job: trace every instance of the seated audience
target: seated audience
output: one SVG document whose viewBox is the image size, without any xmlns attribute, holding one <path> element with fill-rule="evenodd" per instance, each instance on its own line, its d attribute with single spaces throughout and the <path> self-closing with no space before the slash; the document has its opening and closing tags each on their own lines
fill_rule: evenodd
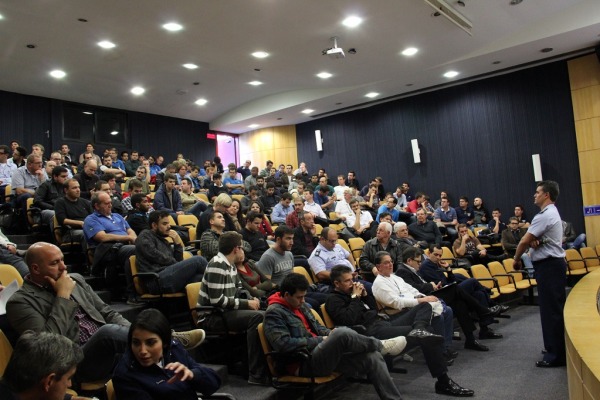
<svg viewBox="0 0 600 400">
<path fill-rule="evenodd" d="M 272 210 L 271 217 L 271 222 L 274 224 L 285 224 L 287 216 L 292 213 L 294 209 L 291 205 L 292 197 L 290 193 L 284 192 L 281 197 L 279 203 L 274 206 Z"/>
<path fill-rule="evenodd" d="M 268 341 L 276 352 L 293 354 L 298 351 L 305 351 L 310 353 L 312 357 L 299 360 L 298 357 L 282 357 L 276 359 L 276 368 L 292 375 L 306 376 L 310 370 L 317 376 L 326 376 L 336 371 L 354 376 L 360 370 L 373 385 L 381 399 L 401 399 L 400 392 L 389 374 L 383 356 L 388 354 L 394 356 L 400 354 L 406 345 L 406 338 L 400 337 L 381 341 L 372 337 L 363 336 L 348 328 L 340 327 L 331 331 L 317 322 L 304 302 L 309 285 L 305 277 L 291 272 L 280 285 L 280 291 L 269 298 L 269 306 L 265 315 L 264 330 Z"/>
<path fill-rule="evenodd" d="M 241 279 L 242 287 L 250 293 L 254 297 L 261 299 L 270 294 L 277 286 L 258 269 L 254 260 L 246 260 L 242 261 L 236 262 L 236 266 L 238 274 Z"/>
<path fill-rule="evenodd" d="M 397 242 L 391 238 L 392 230 L 392 225 L 387 222 L 381 222 L 378 227 L 376 232 L 376 236 L 365 243 L 364 247 L 359 259 L 360 270 L 366 280 L 373 281 L 378 274 L 378 270 L 375 263 L 376 254 L 381 251 L 385 251 L 390 254 L 393 262 L 393 270 L 395 271 L 402 262 L 402 254 L 401 249 Z"/>
<path fill-rule="evenodd" d="M 406 337 L 408 347 L 420 346 L 431 374 L 437 381 L 435 385 L 436 391 L 451 395 L 464 395 L 472 391 L 462 388 L 448 377 L 446 362 L 439 346 L 429 340 L 421 340 L 413 335 L 413 324 L 403 325 L 403 321 L 396 318 L 391 318 L 379 313 L 375 298 L 367 293 L 363 285 L 353 281 L 352 271 L 344 266 L 337 266 L 332 269 L 331 278 L 335 288 L 327 299 L 326 310 L 336 326 L 350 326 L 363 325 L 366 329 L 365 335 L 374 337 L 381 340 L 402 336 Z"/>
<path fill-rule="evenodd" d="M 427 248 L 431 244 L 442 245 L 442 236 L 438 227 L 435 222 L 427 220 L 427 216 L 424 210 L 420 209 L 416 212 L 417 221 L 409 225 L 408 230 L 411 236 L 418 241 L 422 248 Z"/>
<path fill-rule="evenodd" d="M 474 222 L 474 213 L 472 208 L 469 204 L 469 199 L 465 196 L 461 196 L 459 199 L 459 206 L 455 208 L 458 224 L 464 224 L 468 227 L 472 226 Z"/>
<path fill-rule="evenodd" d="M 446 232 L 450 239 L 450 242 L 454 242 L 457 237 L 456 227 L 458 223 L 456 210 L 450 206 L 449 200 L 442 198 L 441 201 L 441 206 L 435 211 L 434 218 L 434 222 L 439 226 L 446 230 Z"/>
</svg>

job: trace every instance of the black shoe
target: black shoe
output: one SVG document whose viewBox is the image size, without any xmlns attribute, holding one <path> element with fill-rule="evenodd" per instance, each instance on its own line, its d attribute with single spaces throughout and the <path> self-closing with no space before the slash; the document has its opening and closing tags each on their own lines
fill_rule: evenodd
<svg viewBox="0 0 600 400">
<path fill-rule="evenodd" d="M 431 333 L 424 329 L 416 328 L 418 329 L 414 329 L 408 333 L 407 338 L 412 338 L 416 339 L 420 342 L 440 343 L 440 344 L 444 342 L 444 338 L 442 336 Z"/>
<path fill-rule="evenodd" d="M 447 366 L 452 366 L 454 362 L 454 359 L 446 359 L 446 362 Z"/>
<path fill-rule="evenodd" d="M 474 395 L 474 391 L 469 389 L 464 388 L 459 385 L 451 379 L 449 379 L 448 383 L 443 383 L 439 381 L 435 382 L 435 389 L 436 393 L 441 394 L 458 397 L 470 397 Z"/>
<path fill-rule="evenodd" d="M 449 350 L 444 351 L 443 355 L 446 360 L 452 360 L 458 357 L 458 352 L 451 350 L 447 349 Z"/>
<path fill-rule="evenodd" d="M 550 368 L 561 367 L 566 365 L 566 362 L 562 361 L 547 361 L 543 360 L 541 361 L 537 361 L 536 363 L 536 367 L 545 368 Z"/>
<path fill-rule="evenodd" d="M 480 330 L 479 337 L 479 339 L 500 339 L 504 336 L 501 334 L 495 333 L 494 331 L 488 328 L 487 330 Z"/>
<path fill-rule="evenodd" d="M 464 348 L 467 349 L 479 351 L 489 351 L 489 348 L 476 340 L 471 341 L 473 342 L 466 342 Z"/>
</svg>

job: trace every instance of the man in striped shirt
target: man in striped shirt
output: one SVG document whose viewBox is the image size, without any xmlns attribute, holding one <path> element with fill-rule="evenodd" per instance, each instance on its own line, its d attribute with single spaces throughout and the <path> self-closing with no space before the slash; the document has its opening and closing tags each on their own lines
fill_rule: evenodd
<svg viewBox="0 0 600 400">
<path fill-rule="evenodd" d="M 222 233 L 219 238 L 219 253 L 211 259 L 204 273 L 199 298 L 199 305 L 219 307 L 226 312 L 208 315 L 202 327 L 209 332 L 214 329 L 221 330 L 226 326 L 228 331 L 247 331 L 247 342 L 249 373 L 249 383 L 268 385 L 267 376 L 258 335 L 257 326 L 263 321 L 264 312 L 260 310 L 260 302 L 258 298 L 254 298 L 242 291 L 242 286 L 240 278 L 237 272 L 236 263 L 243 262 L 245 255 L 242 246 L 242 235 L 234 231 Z"/>
</svg>

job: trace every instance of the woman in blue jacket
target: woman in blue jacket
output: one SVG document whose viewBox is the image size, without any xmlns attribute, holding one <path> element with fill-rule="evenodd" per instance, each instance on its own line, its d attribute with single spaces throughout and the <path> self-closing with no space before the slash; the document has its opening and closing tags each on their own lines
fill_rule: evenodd
<svg viewBox="0 0 600 400">
<path fill-rule="evenodd" d="M 198 392 L 205 395 L 212 395 L 220 386 L 220 379 L 214 371 L 197 363 L 177 341 L 173 341 L 171 337 L 171 329 L 167 320 L 158 310 L 149 309 L 141 312 L 130 327 L 128 337 L 128 349 L 121 359 L 114 372 L 113 379 L 114 388 L 118 399 L 134 399 L 138 400 L 157 399 L 198 400 Z"/>
</svg>

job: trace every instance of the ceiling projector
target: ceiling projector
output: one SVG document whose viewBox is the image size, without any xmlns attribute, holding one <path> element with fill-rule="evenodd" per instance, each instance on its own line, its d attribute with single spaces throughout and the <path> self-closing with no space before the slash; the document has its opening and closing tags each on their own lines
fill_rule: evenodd
<svg viewBox="0 0 600 400">
<path fill-rule="evenodd" d="M 325 54 L 327 55 L 331 58 L 337 59 L 341 58 L 345 58 L 345 54 L 342 48 L 336 47 L 325 50 Z"/>
</svg>

